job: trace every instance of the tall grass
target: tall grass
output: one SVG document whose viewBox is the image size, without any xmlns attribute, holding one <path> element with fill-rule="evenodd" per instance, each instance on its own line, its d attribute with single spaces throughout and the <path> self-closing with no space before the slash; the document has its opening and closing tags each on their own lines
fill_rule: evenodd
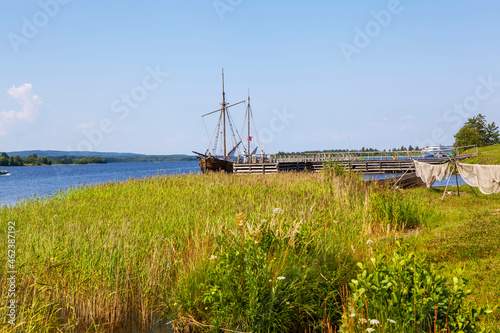
<svg viewBox="0 0 500 333">
<path fill-rule="evenodd" d="M 403 193 L 386 191 L 363 182 L 353 174 L 340 175 L 327 172 L 322 174 L 293 173 L 244 177 L 222 174 L 165 176 L 105 184 L 62 192 L 51 198 L 33 200 L 0 209 L 1 237 L 6 240 L 7 221 L 15 221 L 17 226 L 17 267 L 18 328 L 28 333 L 56 329 L 64 330 L 93 329 L 99 331 L 133 323 L 146 328 L 157 318 L 169 318 L 177 328 L 185 330 L 246 329 L 254 327 L 262 331 L 298 330 L 307 328 L 327 331 L 335 328 L 342 312 L 339 291 L 354 275 L 354 263 L 367 257 L 372 252 L 366 240 L 389 236 L 405 227 L 425 223 L 429 218 L 427 202 L 414 201 Z M 1 285 L 7 285 L 4 265 Z M 1 307 L 0 316 L 5 318 L 7 308 Z M 6 257 L 6 246 L 1 248 L 1 257 Z M 2 288 L 1 297 L 7 292 Z M 245 307 L 239 308 L 240 300 Z"/>
</svg>

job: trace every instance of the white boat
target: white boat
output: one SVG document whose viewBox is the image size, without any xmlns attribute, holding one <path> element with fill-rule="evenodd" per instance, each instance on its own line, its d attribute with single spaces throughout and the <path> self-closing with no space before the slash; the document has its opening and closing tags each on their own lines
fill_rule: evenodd
<svg viewBox="0 0 500 333">
<path fill-rule="evenodd" d="M 9 175 L 9 172 L 6 170 L 0 170 L 0 175 Z"/>
<path fill-rule="evenodd" d="M 444 146 L 441 145 L 437 146 L 430 146 L 423 149 L 422 148 L 421 155 L 424 157 L 443 157 L 450 156 L 454 153 L 455 149 L 453 146 Z"/>
</svg>

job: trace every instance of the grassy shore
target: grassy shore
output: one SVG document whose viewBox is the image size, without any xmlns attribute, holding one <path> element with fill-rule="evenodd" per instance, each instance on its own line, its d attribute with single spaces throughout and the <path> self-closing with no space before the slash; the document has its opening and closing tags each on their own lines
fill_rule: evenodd
<svg viewBox="0 0 500 333">
<path fill-rule="evenodd" d="M 411 238 L 410 242 L 421 252 L 427 254 L 430 260 L 443 266 L 447 276 L 451 276 L 457 268 L 464 268 L 464 277 L 470 281 L 469 287 L 473 290 L 470 299 L 479 304 L 489 304 L 493 307 L 500 305 L 500 287 L 497 282 L 500 276 L 500 195 L 484 195 L 477 191 L 479 198 L 475 196 L 466 184 L 465 186 L 460 186 L 460 196 L 457 195 L 456 188 L 452 188 L 454 195 L 446 195 L 445 201 L 441 204 L 442 189 L 417 189 L 411 190 L 417 195 L 432 196 L 434 203 L 440 207 L 439 218 L 433 226 L 428 228 L 422 233 Z M 487 317 L 488 332 L 500 332 L 500 314 L 497 308 L 492 315 Z"/>
<path fill-rule="evenodd" d="M 478 148 L 479 155 L 470 158 L 464 161 L 464 163 L 476 164 L 489 165 L 500 165 L 500 145 L 500 144 L 483 147 Z M 465 154 L 474 152 L 472 149 L 465 152 Z"/>
<path fill-rule="evenodd" d="M 220 174 L 155 177 L 70 190 L 46 200 L 35 200 L 0 209 L 1 238 L 7 240 L 8 221 L 16 222 L 17 327 L 26 332 L 73 330 L 105 331 L 132 322 L 146 328 L 155 318 L 167 319 L 177 330 L 192 331 L 230 330 L 241 331 L 333 331 L 343 325 L 345 332 L 358 331 L 345 325 L 352 295 L 347 284 L 360 273 L 357 262 L 367 263 L 378 253 L 389 255 L 398 247 L 393 240 L 404 239 L 420 254 L 430 255 L 428 261 L 445 265 L 444 273 L 451 281 L 455 265 L 463 265 L 475 291 L 467 298 L 483 306 L 489 301 L 498 305 L 499 288 L 493 281 L 499 276 L 498 223 L 499 196 L 451 196 L 441 204 L 439 191 L 426 189 L 393 192 L 362 181 L 354 174 L 338 175 L 332 171 L 318 174 L 296 173 L 242 177 Z M 500 319 L 496 312 L 484 321 L 491 332 L 499 326 Z M 0 284 L 7 285 L 5 263 Z M 8 308 L 0 308 L 1 318 L 6 318 Z M 8 257 L 5 245 L 0 252 L 3 258 Z M 8 291 L 2 287 L 1 296 L 5 299 Z M 13 329 L 7 324 L 3 324 L 3 330 Z M 379 332 L 399 332 L 379 328 Z"/>
</svg>

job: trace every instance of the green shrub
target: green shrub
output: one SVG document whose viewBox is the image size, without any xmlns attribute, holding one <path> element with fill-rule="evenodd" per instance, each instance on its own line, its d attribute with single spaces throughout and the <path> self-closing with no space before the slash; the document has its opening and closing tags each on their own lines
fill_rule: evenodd
<svg viewBox="0 0 500 333">
<path fill-rule="evenodd" d="M 176 308 L 176 318 L 189 317 L 199 323 L 210 323 L 210 326 L 199 326 L 199 330 L 204 328 L 260 332 L 302 331 L 307 328 L 318 330 L 326 330 L 338 324 L 342 311 L 339 294 L 340 287 L 349 280 L 345 273 L 354 269 L 354 262 L 336 248 L 317 238 L 313 239 L 308 235 L 303 235 L 292 227 L 286 232 L 269 223 L 265 219 L 258 227 L 246 222 L 239 216 L 237 230 L 228 230 L 217 239 L 214 255 L 206 259 L 204 267 L 200 267 L 183 281 L 184 286 L 190 284 L 191 288 L 181 288 L 185 293 L 179 294 L 177 298 L 182 305 Z M 345 266 L 339 267 L 341 261 Z"/>
<path fill-rule="evenodd" d="M 392 258 L 381 255 L 371 259 L 371 264 L 366 267 L 359 263 L 358 265 L 362 271 L 350 285 L 352 294 L 348 303 L 348 307 L 344 309 L 342 332 L 481 332 L 485 331 L 479 324 L 480 317 L 492 311 L 473 307 L 465 299 L 472 291 L 464 289 L 468 281 L 459 277 L 454 277 L 451 285 L 441 274 L 434 265 L 426 263 L 425 258 L 419 258 L 414 252 L 410 252 L 407 245 L 403 247 L 397 241 L 398 248 L 393 254 Z"/>
</svg>

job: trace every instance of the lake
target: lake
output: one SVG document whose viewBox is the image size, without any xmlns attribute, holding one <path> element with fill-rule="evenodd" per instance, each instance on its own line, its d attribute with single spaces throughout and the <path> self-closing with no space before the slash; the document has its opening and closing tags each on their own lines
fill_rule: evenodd
<svg viewBox="0 0 500 333">
<path fill-rule="evenodd" d="M 57 191 L 67 189 L 73 187 L 126 180 L 130 178 L 143 178 L 148 176 L 178 174 L 198 173 L 200 169 L 197 161 L 188 161 L 184 162 L 158 162 L 118 163 L 75 165 L 32 166 L 12 167 L 2 167 L 2 170 L 8 170 L 11 175 L 0 176 L 0 205 L 11 205 L 24 199 L 35 197 L 42 197 L 55 194 Z"/>
</svg>

